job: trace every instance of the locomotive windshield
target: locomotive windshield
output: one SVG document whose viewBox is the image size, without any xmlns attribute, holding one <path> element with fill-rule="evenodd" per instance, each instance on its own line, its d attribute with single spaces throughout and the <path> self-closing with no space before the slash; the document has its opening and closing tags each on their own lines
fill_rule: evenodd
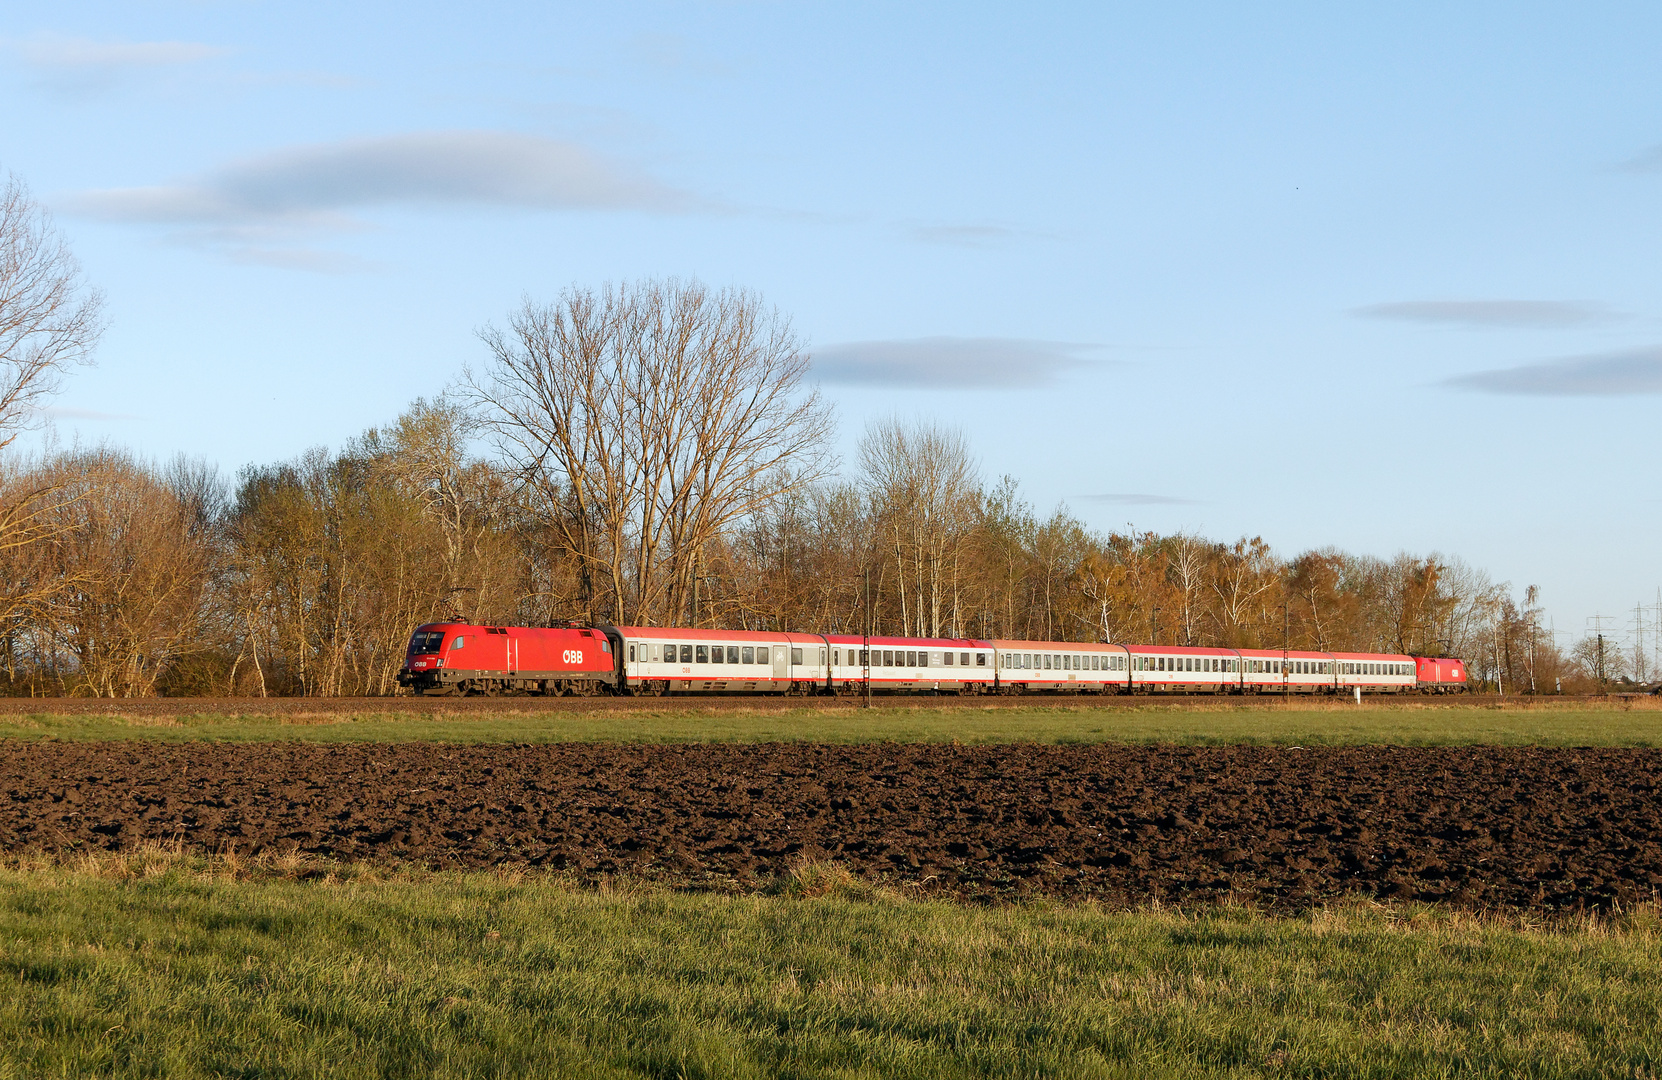
<svg viewBox="0 0 1662 1080">
<path fill-rule="evenodd" d="M 409 651 L 413 654 L 435 653 L 439 651 L 444 634 L 440 631 L 418 632 L 413 635 Z"/>
</svg>

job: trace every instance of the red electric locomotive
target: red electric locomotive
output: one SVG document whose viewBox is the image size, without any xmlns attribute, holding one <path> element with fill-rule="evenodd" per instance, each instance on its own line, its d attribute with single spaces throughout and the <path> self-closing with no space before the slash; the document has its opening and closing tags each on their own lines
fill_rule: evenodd
<svg viewBox="0 0 1662 1080">
<path fill-rule="evenodd" d="M 1457 658 L 1431 658 L 1415 657 L 1417 688 L 1423 692 L 1434 693 L 1457 693 L 1465 691 L 1468 686 L 1465 662 Z"/>
<path fill-rule="evenodd" d="M 412 636 L 405 663 L 398 676 L 398 683 L 419 693 L 496 694 L 512 692 L 567 695 L 586 695 L 616 690 L 618 682 L 616 635 L 607 628 L 571 626 L 545 628 L 442 623 L 420 625 Z"/>
</svg>

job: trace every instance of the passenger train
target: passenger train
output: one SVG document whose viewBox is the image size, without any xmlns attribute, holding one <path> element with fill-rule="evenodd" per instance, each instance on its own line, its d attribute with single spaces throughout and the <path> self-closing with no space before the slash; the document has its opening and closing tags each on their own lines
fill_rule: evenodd
<svg viewBox="0 0 1662 1080">
<path fill-rule="evenodd" d="M 398 684 L 419 693 L 460 694 L 790 694 L 927 693 L 978 694 L 1075 693 L 1343 694 L 1465 691 L 1468 677 L 1461 659 L 1382 654 L 963 639 L 934 639 L 670 628 L 594 626 L 514 627 L 444 622 L 417 627 Z"/>
</svg>

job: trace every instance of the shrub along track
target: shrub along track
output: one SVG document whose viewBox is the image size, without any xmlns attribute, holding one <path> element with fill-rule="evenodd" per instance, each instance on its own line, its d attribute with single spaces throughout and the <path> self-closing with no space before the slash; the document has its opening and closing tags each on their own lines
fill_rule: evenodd
<svg viewBox="0 0 1662 1080">
<path fill-rule="evenodd" d="M 860 876 L 931 893 L 985 899 L 1042 894 L 1126 904 L 1236 900 L 1295 908 L 1344 894 L 1514 909 L 1608 909 L 1653 899 L 1662 883 L 1662 752 L 1638 749 L 1348 748 L 870 745 L 318 745 L 302 743 L 90 743 L 43 740 L 0 742 L 0 850 L 112 849 L 170 840 L 203 852 L 302 851 L 326 858 L 461 867 L 528 865 L 562 869 L 590 881 L 617 875 L 693 888 L 754 889 L 804 859 L 836 859 Z"/>
</svg>

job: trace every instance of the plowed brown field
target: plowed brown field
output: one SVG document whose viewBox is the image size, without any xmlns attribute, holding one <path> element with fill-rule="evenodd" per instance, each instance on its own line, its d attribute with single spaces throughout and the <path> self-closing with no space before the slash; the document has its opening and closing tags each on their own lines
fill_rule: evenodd
<svg viewBox="0 0 1662 1080">
<path fill-rule="evenodd" d="M 623 875 L 687 887 L 751 888 L 805 858 L 835 859 L 865 878 L 975 899 L 1040 894 L 1129 904 L 1240 899 L 1271 906 L 1300 906 L 1346 893 L 1482 907 L 1599 910 L 1655 898 L 1662 879 L 1662 751 L 1632 749 L 1356 748 L 860 745 L 556 745 L 526 746 L 0 742 L 0 849 L 124 848 L 173 839 L 208 852 L 296 850 L 337 859 L 401 861 L 448 867 L 525 864 L 567 869 L 586 879 Z"/>
</svg>

